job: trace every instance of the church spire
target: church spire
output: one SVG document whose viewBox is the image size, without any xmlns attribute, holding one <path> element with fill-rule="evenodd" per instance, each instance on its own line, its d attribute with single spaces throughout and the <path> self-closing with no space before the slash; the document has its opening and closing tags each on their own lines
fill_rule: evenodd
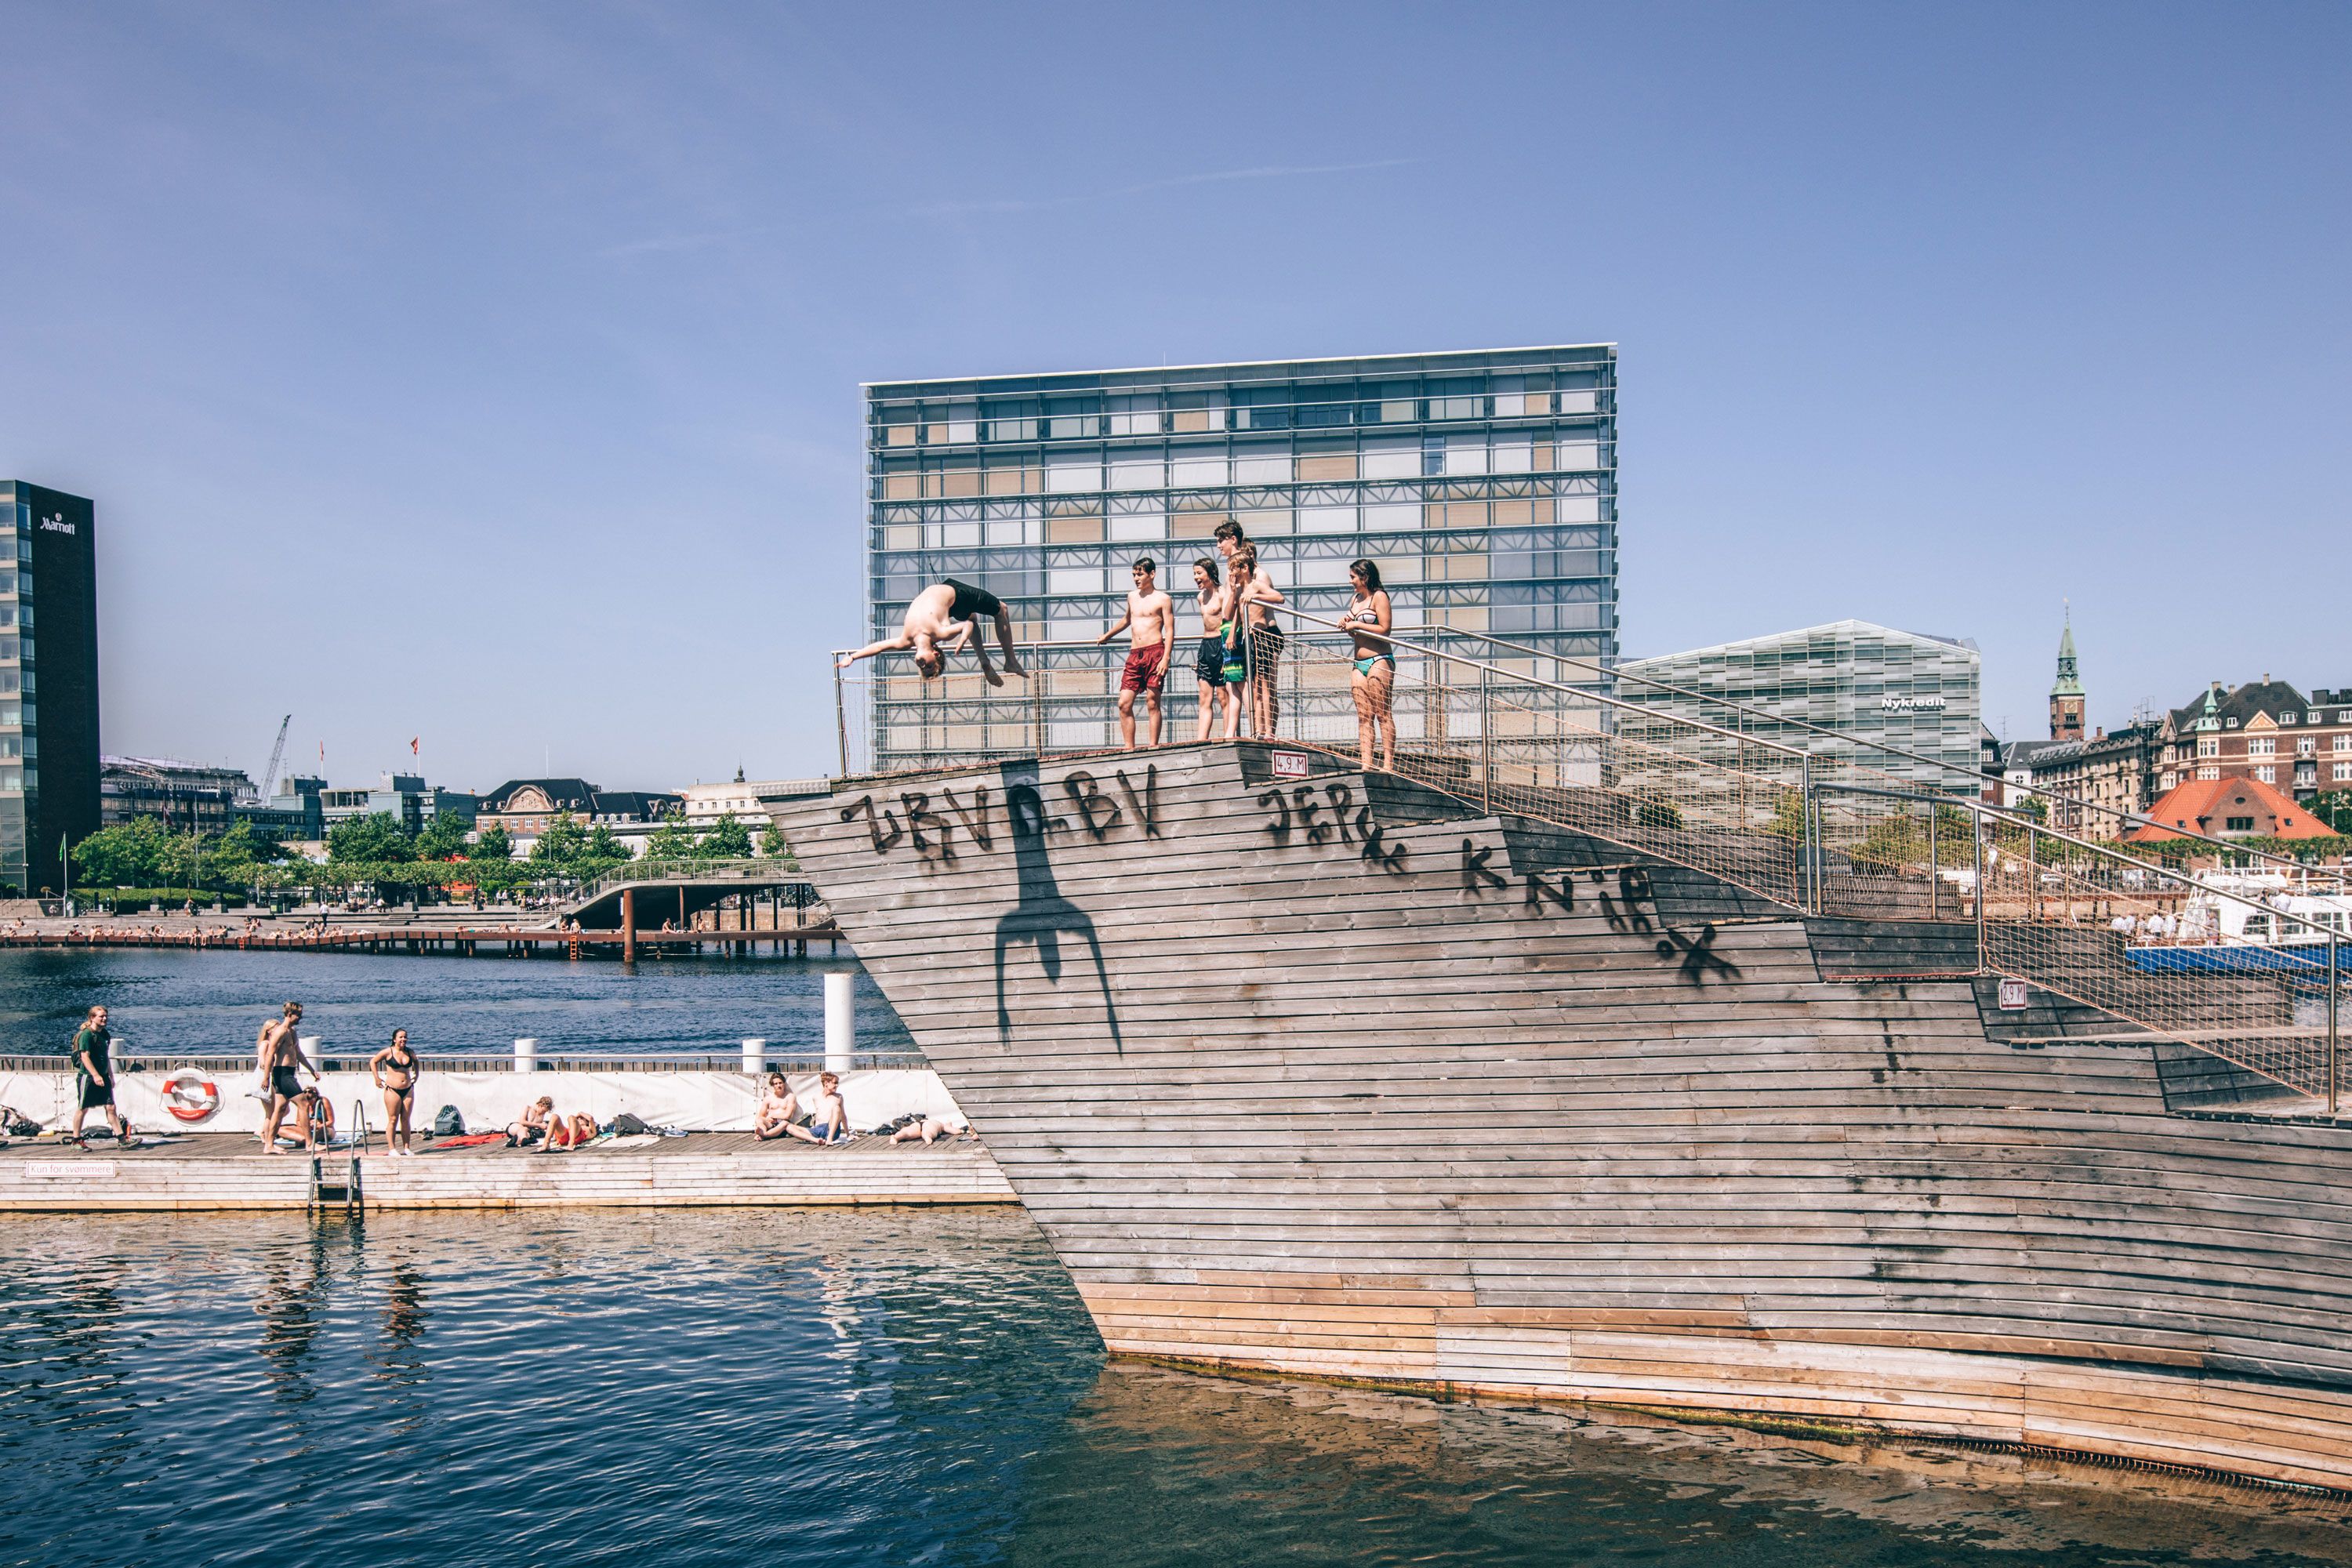
<svg viewBox="0 0 2352 1568">
<path fill-rule="evenodd" d="M 2065 619 L 2057 658 L 2056 680 L 2051 694 L 2053 698 L 2069 696 L 2079 698 L 2084 694 L 2079 681 L 2077 653 L 2071 629 L 2071 607 L 2069 603 L 2065 610 Z"/>
<path fill-rule="evenodd" d="M 2077 654 L 2071 629 L 2071 605 L 2067 605 L 2057 659 L 2056 679 L 2050 696 L 2051 737 L 2054 741 L 2080 741 L 2084 736 L 2084 694 L 2079 679 Z"/>
</svg>

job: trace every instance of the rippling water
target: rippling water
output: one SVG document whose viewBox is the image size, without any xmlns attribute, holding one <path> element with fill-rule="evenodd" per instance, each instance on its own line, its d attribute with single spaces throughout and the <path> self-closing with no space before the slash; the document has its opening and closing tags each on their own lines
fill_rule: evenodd
<svg viewBox="0 0 2352 1568">
<path fill-rule="evenodd" d="M 0 1562 L 51 1563 L 452 1563 L 1169 1564 L 1636 1563 L 1706 1567 L 2343 1561 L 2344 1528 L 2325 1507 L 2126 1476 L 2057 1477 L 2001 1458 L 1787 1443 L 1724 1429 L 1655 1427 L 1105 1363 L 1067 1279 L 1017 1210 L 372 1216 L 363 1226 L 249 1215 L 0 1220 Z"/>
<path fill-rule="evenodd" d="M 122 1049 L 145 1052 L 250 1051 L 259 1025 L 289 998 L 305 1002 L 305 1031 L 321 1036 L 330 1050 L 373 1050 L 402 1026 L 425 1053 L 509 1053 L 516 1037 L 538 1037 L 542 1053 L 587 1050 L 736 1053 L 742 1037 L 767 1037 L 781 1053 L 820 1052 L 823 1039 L 822 980 L 827 969 L 858 969 L 853 959 L 672 959 L 619 963 L 158 949 L 0 951 L 0 1054 L 66 1054 L 75 1025 L 92 1003 L 108 1004 Z M 856 1034 L 862 1050 L 910 1050 L 910 1037 L 877 989 L 859 973 Z"/>
</svg>

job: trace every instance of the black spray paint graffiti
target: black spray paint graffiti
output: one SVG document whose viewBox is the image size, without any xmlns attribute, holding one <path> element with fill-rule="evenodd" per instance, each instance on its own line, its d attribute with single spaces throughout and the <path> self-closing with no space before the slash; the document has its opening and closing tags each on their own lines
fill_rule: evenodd
<svg viewBox="0 0 2352 1568">
<path fill-rule="evenodd" d="M 929 791 L 903 791 L 894 805 L 877 806 L 870 795 L 839 809 L 845 824 L 863 816 L 876 853 L 886 853 L 905 840 L 917 854 L 951 863 L 957 858 L 956 829 L 960 826 L 970 842 L 984 852 L 993 847 L 995 831 L 990 816 L 991 790 L 978 785 L 966 798 L 943 786 L 936 797 L 953 819 L 933 806 L 934 795 Z M 1062 784 L 1085 831 L 1098 842 L 1124 822 L 1133 821 L 1147 837 L 1162 837 L 1158 811 L 1157 766 L 1147 765 L 1139 790 L 1123 769 L 1114 772 L 1118 796 L 1108 794 L 1095 775 L 1079 770 L 1067 775 Z M 1017 838 L 1020 831 L 1017 808 L 1008 789 L 1004 800 L 1007 830 Z M 1057 816 L 1045 819 L 1045 833 L 1069 831 L 1071 820 Z M 1041 789 L 1033 775 L 1026 784 L 1031 797 L 1042 799 Z"/>
<path fill-rule="evenodd" d="M 1034 947 L 1047 982 L 1059 985 L 1063 964 L 1061 941 L 1065 935 L 1083 938 L 1092 957 L 1114 1047 L 1123 1056 L 1123 1042 L 1099 937 L 1092 919 L 1060 893 L 1049 861 L 1047 837 L 1053 830 L 1068 827 L 1066 820 L 1049 817 L 1038 785 L 1034 762 L 1007 763 L 1003 768 L 1008 832 L 1015 857 L 1017 902 L 996 924 L 994 944 L 994 973 L 999 1043 L 1010 1046 L 1011 1024 L 1005 987 L 1007 950 L 1023 945 Z M 1099 839 L 1115 822 L 1118 805 L 1098 793 L 1086 794 L 1073 773 L 1067 784 L 1074 801 L 1101 801 L 1114 816 L 1097 828 L 1095 818 L 1080 805 L 1089 832 Z M 1152 832 L 1152 816 L 1138 806 L 1138 815 Z M 1151 781 L 1147 774 L 1146 796 L 1149 800 Z"/>
<path fill-rule="evenodd" d="M 1305 784 L 1286 790 L 1279 784 L 1257 795 L 1257 805 L 1270 808 L 1275 814 L 1264 826 L 1277 846 L 1287 846 L 1296 834 L 1312 844 L 1361 845 L 1361 858 L 1391 873 L 1402 872 L 1410 845 L 1387 843 L 1385 827 L 1371 820 L 1370 805 L 1357 805 L 1351 785 L 1335 782 L 1322 786 L 1320 800 L 1316 786 Z M 1327 807 L 1331 814 L 1328 821 L 1322 816 Z"/>
<path fill-rule="evenodd" d="M 1662 932 L 1654 945 L 1660 959 L 1680 959 L 1680 973 L 1693 984 L 1703 984 L 1710 973 L 1736 979 L 1740 972 L 1737 963 L 1713 950 L 1718 932 L 1714 923 L 1704 924 L 1695 937 L 1666 927 L 1654 918 L 1655 888 L 1648 869 L 1639 865 L 1617 868 L 1613 893 L 1608 869 L 1595 867 L 1582 872 L 1595 889 L 1601 913 L 1612 930 L 1624 932 Z M 1471 838 L 1461 839 L 1462 889 L 1474 895 L 1508 887 L 1511 879 L 1490 864 L 1500 847 L 1477 847 Z M 1575 870 L 1558 874 L 1558 884 L 1547 882 L 1539 872 L 1524 876 L 1523 907 L 1540 912 L 1547 901 L 1570 913 L 1576 909 Z"/>
</svg>

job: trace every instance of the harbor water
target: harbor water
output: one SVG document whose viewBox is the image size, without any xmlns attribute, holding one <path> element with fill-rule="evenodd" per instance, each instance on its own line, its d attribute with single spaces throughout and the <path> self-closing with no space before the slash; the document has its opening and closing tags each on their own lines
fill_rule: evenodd
<svg viewBox="0 0 2352 1568">
<path fill-rule="evenodd" d="M 1066 1275 L 1019 1209 L 380 1213 L 359 1220 L 267 1214 L 0 1217 L 0 1565 L 70 1560 L 114 1564 L 518 1563 L 1161 1565 L 1621 1563 L 1696 1568 L 2346 1562 L 2352 1554 L 2345 1507 L 2323 1499 L 1943 1447 L 1681 1425 L 1621 1413 L 1512 1409 L 1108 1362 Z M 357 1050 L 405 1026 L 426 1051 L 495 1052 L 530 1034 L 549 1051 L 726 1052 L 744 1035 L 813 1053 L 822 1042 L 822 962 L 703 960 L 637 964 L 123 950 L 0 953 L 0 1050 L 55 1053 L 89 1002 L 105 1001 L 132 1050 L 248 1049 L 257 1022 L 290 995 L 331 1049 Z M 904 1048 L 906 1034 L 861 976 L 860 1045 Z"/>
<path fill-rule="evenodd" d="M 2341 1562 L 2345 1527 L 2325 1504 L 2112 1472 L 2075 1477 L 1997 1457 L 1900 1447 L 1868 1450 L 1705 1428 L 1498 1408 L 1108 1363 L 1063 1273 L 1019 1210 L 370 1216 L 363 1225 L 249 1215 L 27 1218 L 0 1227 L 0 1562 L 145 1564 L 517 1563 L 1161 1565 L 1617 1563 L 1726 1567 Z"/>
<path fill-rule="evenodd" d="M 630 967 L 612 961 L 392 956 L 226 950 L 45 950 L 0 951 L 0 1055 L 66 1055 L 76 1026 L 90 1004 L 105 1003 L 121 1050 L 131 1053 L 251 1051 L 259 1027 L 289 998 L 305 1004 L 303 1029 L 337 1054 L 373 1053 L 401 1026 L 425 1054 L 507 1054 L 517 1037 L 536 1038 L 542 1057 L 572 1052 L 737 1054 L 743 1037 L 767 1037 L 777 1056 L 822 1054 L 824 1034 L 823 973 L 858 969 L 851 958 L 647 957 Z M 912 1040 L 885 999 L 860 971 L 856 988 L 857 1046 L 863 1051 L 909 1051 Z"/>
</svg>

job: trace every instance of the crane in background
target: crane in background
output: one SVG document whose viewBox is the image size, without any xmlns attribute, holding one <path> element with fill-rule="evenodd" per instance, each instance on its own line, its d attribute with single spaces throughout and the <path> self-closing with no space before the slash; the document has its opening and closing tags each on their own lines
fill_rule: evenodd
<svg viewBox="0 0 2352 1568">
<path fill-rule="evenodd" d="M 265 803 L 273 797 L 274 787 L 281 767 L 285 744 L 291 718 L 290 712 L 282 721 L 264 778 L 259 790 L 259 798 Z"/>
</svg>

